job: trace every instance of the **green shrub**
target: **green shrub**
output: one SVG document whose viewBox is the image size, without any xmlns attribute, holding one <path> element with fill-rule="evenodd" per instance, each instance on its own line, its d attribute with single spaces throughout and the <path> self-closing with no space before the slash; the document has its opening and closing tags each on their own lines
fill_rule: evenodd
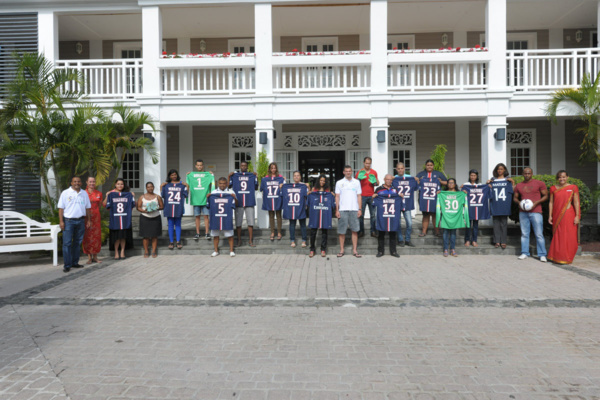
<svg viewBox="0 0 600 400">
<path fill-rule="evenodd" d="M 258 154 L 257 167 L 257 177 L 260 184 L 260 180 L 268 174 L 268 169 L 270 161 L 268 160 L 266 149 L 263 148 Z"/>
<path fill-rule="evenodd" d="M 581 213 L 581 216 L 585 215 L 592 207 L 595 203 L 592 193 L 588 186 L 583 182 L 577 178 L 569 177 L 567 183 L 576 185 L 579 189 Z M 556 177 L 553 175 L 534 175 L 532 179 L 540 180 L 545 184 L 548 189 L 548 193 L 550 193 L 550 188 L 557 183 Z M 551 226 L 548 222 L 549 210 L 549 200 L 542 204 L 543 217 L 544 221 L 544 232 L 549 235 L 552 231 Z M 516 222 L 519 222 L 519 208 L 517 204 L 513 202 L 512 205 L 512 212 L 510 219 Z M 512 177 L 516 184 L 523 182 L 524 178 L 521 176 Z"/>
</svg>

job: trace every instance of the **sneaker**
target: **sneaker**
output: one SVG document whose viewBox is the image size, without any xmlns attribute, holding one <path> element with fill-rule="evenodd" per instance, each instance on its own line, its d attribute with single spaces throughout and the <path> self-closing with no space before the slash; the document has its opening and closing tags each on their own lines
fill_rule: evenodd
<svg viewBox="0 0 600 400">
<path fill-rule="evenodd" d="M 545 263 L 546 261 L 547 263 L 547 258 L 545 256 L 541 256 L 540 259 L 540 261 Z"/>
<path fill-rule="evenodd" d="M 528 255 L 524 254 L 521 254 L 518 258 L 519 260 L 523 260 L 528 258 Z"/>
<path fill-rule="evenodd" d="M 70 271 L 70 267 L 65 266 L 64 265 L 63 270 L 64 273 L 68 273 Z"/>
<path fill-rule="evenodd" d="M 405 245 L 409 247 L 415 247 L 415 246 L 412 242 L 408 241 L 409 242 L 405 242 Z"/>
<path fill-rule="evenodd" d="M 211 257 L 215 257 L 219 255 L 221 253 L 217 252 L 213 252 L 211 255 Z"/>
<path fill-rule="evenodd" d="M 401 256 L 397 253 L 393 253 L 390 255 L 396 258 L 398 258 Z"/>
<path fill-rule="evenodd" d="M 379 258 L 383 256 L 383 253 L 379 252 L 376 254 L 377 259 L 378 258 Z"/>
<path fill-rule="evenodd" d="M 206 240 L 210 240 L 211 238 L 212 237 L 208 234 L 206 234 L 205 237 Z"/>
<path fill-rule="evenodd" d="M 398 241 L 398 245 L 401 247 L 405 247 L 405 243 L 404 241 L 400 241 L 399 243 Z"/>
<path fill-rule="evenodd" d="M 230 257 L 235 257 L 236 253 L 235 255 L 235 252 L 231 251 L 233 252 L 230 252 Z"/>
<path fill-rule="evenodd" d="M 197 241 L 198 239 L 199 241 L 200 235 L 198 233 L 196 234 L 195 235 L 193 239 Z"/>
</svg>

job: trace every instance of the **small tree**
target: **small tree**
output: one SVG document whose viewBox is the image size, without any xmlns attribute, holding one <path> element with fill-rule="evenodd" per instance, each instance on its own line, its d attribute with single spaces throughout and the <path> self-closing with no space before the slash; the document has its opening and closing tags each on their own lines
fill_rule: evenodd
<svg viewBox="0 0 600 400">
<path fill-rule="evenodd" d="M 565 103 L 570 104 L 575 106 L 579 113 L 573 117 L 579 119 L 583 124 L 574 131 L 584 136 L 580 147 L 582 151 L 579 158 L 579 164 L 584 164 L 587 162 L 596 162 L 600 161 L 600 156 L 598 144 L 598 119 L 600 116 L 600 91 L 597 89 L 600 82 L 600 72 L 592 82 L 590 74 L 585 74 L 579 88 L 570 88 L 557 90 L 553 93 L 551 99 L 546 103 L 545 112 L 547 116 L 553 123 L 557 124 L 557 112 L 560 106 Z"/>
<path fill-rule="evenodd" d="M 434 162 L 434 169 L 446 175 L 445 170 L 445 156 L 448 150 L 446 145 L 440 144 L 441 145 L 436 145 L 434 149 L 431 153 L 430 157 Z"/>
<path fill-rule="evenodd" d="M 257 177 L 259 181 L 268 174 L 268 167 L 270 162 L 267 156 L 266 148 L 265 150 L 264 148 L 258 153 L 257 166 Z"/>
</svg>

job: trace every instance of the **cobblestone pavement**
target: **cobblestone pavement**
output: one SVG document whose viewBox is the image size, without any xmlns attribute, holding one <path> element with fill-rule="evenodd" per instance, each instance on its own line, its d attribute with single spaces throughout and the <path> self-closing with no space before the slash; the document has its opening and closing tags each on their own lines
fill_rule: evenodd
<svg viewBox="0 0 600 400">
<path fill-rule="evenodd" d="M 573 266 L 555 266 L 532 259 L 521 261 L 507 257 L 462 256 L 456 259 L 428 256 L 402 257 L 399 261 L 391 258 L 324 258 L 274 256 L 218 257 L 181 256 L 150 259 L 135 257 L 117 263 L 109 262 L 66 274 L 40 270 L 40 265 L 23 266 L 21 275 L 11 267 L 0 268 L 0 279 L 9 278 L 16 289 L 0 285 L 0 399 L 357 399 L 523 399 L 600 400 L 600 262 L 594 257 L 578 257 Z"/>
</svg>

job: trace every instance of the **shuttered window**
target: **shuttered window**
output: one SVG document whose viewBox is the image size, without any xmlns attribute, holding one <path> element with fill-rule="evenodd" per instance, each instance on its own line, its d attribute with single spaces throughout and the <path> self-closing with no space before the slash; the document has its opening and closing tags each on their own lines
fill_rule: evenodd
<svg viewBox="0 0 600 400">
<path fill-rule="evenodd" d="M 20 14 L 0 14 L 0 99 L 4 97 L 6 84 L 13 79 L 16 66 L 13 53 L 26 52 L 38 53 L 38 20 L 37 13 L 24 13 Z M 22 212 L 38 209 L 40 205 L 40 181 L 32 174 L 23 171 L 23 167 L 16 157 L 0 158 L 0 210 L 8 210 Z"/>
</svg>

